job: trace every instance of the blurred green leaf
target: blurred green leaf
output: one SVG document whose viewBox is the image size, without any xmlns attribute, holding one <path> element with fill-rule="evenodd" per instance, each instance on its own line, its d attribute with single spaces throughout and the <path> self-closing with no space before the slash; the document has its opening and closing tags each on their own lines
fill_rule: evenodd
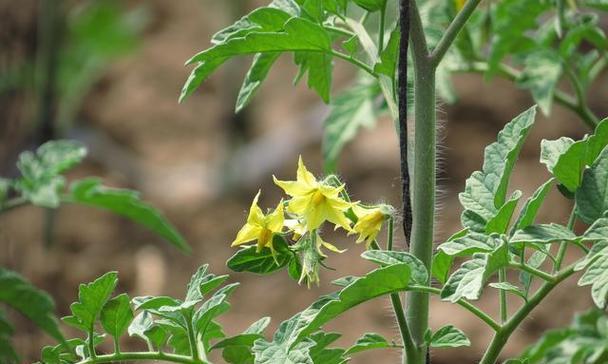
<svg viewBox="0 0 608 364">
<path fill-rule="evenodd" d="M 373 12 L 378 11 L 384 7 L 386 6 L 386 0 L 353 0 L 354 3 L 368 11 Z"/>
<path fill-rule="evenodd" d="M 529 89 L 535 101 L 545 115 L 549 116 L 553 102 L 555 89 L 562 75 L 562 66 L 559 54 L 553 50 L 549 49 L 541 49 L 528 54 L 524 59 L 524 69 L 521 77 L 518 81 L 518 85 L 523 88 Z"/>
<path fill-rule="evenodd" d="M 101 185 L 100 180 L 95 178 L 89 178 L 77 181 L 71 185 L 70 192 L 66 199 L 68 202 L 77 203 L 108 210 L 118 215 L 123 216 L 146 227 L 171 243 L 182 251 L 189 252 L 190 248 L 182 236 L 167 220 L 161 213 L 150 205 L 141 200 L 138 192 L 130 190 L 110 188 Z"/>
</svg>

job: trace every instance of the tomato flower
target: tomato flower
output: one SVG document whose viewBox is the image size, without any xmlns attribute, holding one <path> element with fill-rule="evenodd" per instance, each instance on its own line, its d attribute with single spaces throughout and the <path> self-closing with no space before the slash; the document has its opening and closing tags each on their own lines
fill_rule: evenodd
<svg viewBox="0 0 608 364">
<path fill-rule="evenodd" d="M 256 240 L 257 242 L 257 252 L 261 251 L 265 247 L 269 247 L 274 254 L 273 239 L 274 234 L 282 233 L 284 221 L 284 215 L 283 200 L 279 203 L 274 211 L 266 215 L 262 211 L 258 205 L 258 201 L 260 194 L 259 190 L 252 203 L 246 223 L 237 234 L 236 238 L 230 246 L 234 247 Z"/>
<path fill-rule="evenodd" d="M 352 231 L 349 221 L 344 214 L 353 204 L 344 200 L 340 195 L 344 188 L 344 185 L 336 187 L 317 181 L 313 174 L 308 171 L 300 156 L 298 164 L 297 177 L 296 181 L 282 181 L 273 176 L 274 182 L 293 198 L 288 203 L 288 211 L 303 217 L 307 230 L 310 231 L 317 229 L 324 221 L 328 221 L 348 231 Z"/>
<path fill-rule="evenodd" d="M 392 215 L 392 209 L 390 206 L 382 205 L 378 207 L 366 208 L 359 205 L 353 206 L 353 210 L 358 219 L 352 230 L 360 235 L 359 236 L 356 243 L 366 242 L 366 247 L 369 248 L 372 243 L 376 238 L 381 229 L 382 225 L 386 218 Z"/>
</svg>

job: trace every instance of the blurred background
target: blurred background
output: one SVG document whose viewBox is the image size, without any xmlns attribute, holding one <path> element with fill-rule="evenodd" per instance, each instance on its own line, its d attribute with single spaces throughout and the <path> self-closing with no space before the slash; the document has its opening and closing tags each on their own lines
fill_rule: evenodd
<svg viewBox="0 0 608 364">
<path fill-rule="evenodd" d="M 266 1 L 242 0 L 125 0 L 121 1 L 99 0 L 0 0 L 0 176 L 15 177 L 17 154 L 55 138 L 78 139 L 90 149 L 86 162 L 70 174 L 74 177 L 101 176 L 106 184 L 140 190 L 144 199 L 161 209 L 186 237 L 194 251 L 187 257 L 144 229 L 112 214 L 68 205 L 51 214 L 39 208 L 25 207 L 0 216 L 0 265 L 19 272 L 54 297 L 60 317 L 67 314 L 80 282 L 88 282 L 109 269 L 120 271 L 120 290 L 135 295 L 165 294 L 181 296 L 192 273 L 203 263 L 210 263 L 213 273 L 229 273 L 224 263 L 235 251 L 228 246 L 244 221 L 252 197 L 262 187 L 261 206 L 275 206 L 281 191 L 272 184 L 272 173 L 283 179 L 293 179 L 299 153 L 311 170 L 320 175 L 322 122 L 329 109 L 302 84 L 294 88 L 290 81 L 297 71 L 290 57 L 282 58 L 250 107 L 236 116 L 233 112 L 235 99 L 249 60 L 228 63 L 181 106 L 176 100 L 189 71 L 183 64 L 193 54 L 209 45 L 210 35 Z M 441 121 L 440 187 L 437 244 L 459 229 L 460 206 L 457 197 L 470 173 L 481 166 L 483 150 L 505 123 L 533 103 L 527 92 L 501 80 L 484 81 L 480 75 L 461 75 L 454 80 L 459 99 L 454 105 L 438 105 Z M 231 301 L 233 310 L 222 319 L 228 334 L 234 334 L 262 316 L 272 316 L 271 330 L 318 296 L 334 290 L 328 283 L 339 276 L 361 274 L 373 268 L 358 257 L 364 247 L 328 232 L 326 237 L 348 252 L 331 256 L 327 263 L 336 270 L 322 270 L 320 287 L 301 287 L 283 272 L 264 277 L 231 273 L 231 280 L 242 282 Z M 345 149 L 338 168 L 354 199 L 373 202 L 383 201 L 400 206 L 398 143 L 389 118 L 378 120 L 375 128 L 364 131 Z M 549 118 L 540 116 L 524 149 L 511 186 L 529 196 L 549 175 L 539 161 L 539 141 L 566 135 L 577 139 L 589 131 L 574 115 L 556 105 Z M 589 293 L 570 280 L 530 317 L 506 349 L 505 356 L 516 355 L 546 329 L 570 323 L 571 313 L 591 306 Z M 479 358 L 491 334 L 475 318 L 458 307 L 434 300 L 431 315 L 434 329 L 448 322 L 466 331 L 474 345 L 469 349 L 436 351 L 434 363 L 471 363 Z M 345 333 L 339 344 L 349 345 L 365 332 L 374 331 L 398 341 L 398 335 L 388 302 L 377 301 L 358 307 L 328 327 Z M 16 313 L 11 318 L 17 323 L 15 342 L 25 362 L 37 360 L 41 346 L 50 340 Z M 554 190 L 540 220 L 566 222 L 570 204 Z M 399 351 L 381 351 L 359 356 L 353 363 L 398 363 Z M 607 92 L 605 78 L 590 96 L 590 106 L 600 117 L 608 114 L 605 98 Z M 352 83 L 355 74 L 350 66 L 336 60 L 335 91 Z M 480 305 L 491 310 L 498 302 L 490 287 Z M 399 245 L 403 245 L 402 233 L 398 231 Z"/>
</svg>

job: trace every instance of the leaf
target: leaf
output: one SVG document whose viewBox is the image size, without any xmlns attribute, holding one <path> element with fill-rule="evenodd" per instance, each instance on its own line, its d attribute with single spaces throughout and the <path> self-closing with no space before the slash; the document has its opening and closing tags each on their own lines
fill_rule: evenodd
<svg viewBox="0 0 608 364">
<path fill-rule="evenodd" d="M 490 219 L 486 225 L 485 230 L 486 233 L 496 233 L 503 234 L 507 232 L 511 219 L 519 201 L 522 195 L 521 191 L 515 190 L 510 199 L 500 208 L 494 217 Z"/>
<path fill-rule="evenodd" d="M 391 33 L 388 42 L 385 47 L 381 52 L 379 61 L 374 66 L 374 72 L 386 75 L 394 80 L 396 72 L 400 38 L 401 33 L 397 25 Z"/>
<path fill-rule="evenodd" d="M 10 338 L 13 333 L 13 328 L 10 324 L 6 319 L 3 312 L 0 310 L 0 362 L 8 364 L 15 364 L 19 362 L 19 358 L 12 345 Z"/>
<path fill-rule="evenodd" d="M 547 252 L 541 250 L 537 250 L 528 258 L 527 265 L 533 268 L 539 268 L 549 256 L 548 252 Z M 529 273 L 525 271 L 520 271 L 519 279 L 523 286 L 523 290 L 525 294 L 526 299 L 527 299 L 531 286 L 534 276 Z"/>
<path fill-rule="evenodd" d="M 130 324 L 133 320 L 134 316 L 133 312 L 130 306 L 130 300 L 127 294 L 121 294 L 109 300 L 104 306 L 100 314 L 100 321 L 105 331 L 117 340 L 119 338 L 126 332 Z"/>
<path fill-rule="evenodd" d="M 245 78 L 238 95 L 235 109 L 235 113 L 238 113 L 249 104 L 251 100 L 267 76 L 270 70 L 280 55 L 280 53 L 260 53 L 255 56 L 251 66 Z"/>
<path fill-rule="evenodd" d="M 442 290 L 440 295 L 442 299 L 452 302 L 456 302 L 462 298 L 473 300 L 478 299 L 480 295 L 485 283 L 490 276 L 500 268 L 508 265 L 508 253 L 506 244 L 492 253 L 478 253 L 474 255 L 472 259 L 462 264 L 460 268 L 451 275 Z"/>
<path fill-rule="evenodd" d="M 68 170 L 80 162 L 86 156 L 86 149 L 79 143 L 66 140 L 48 142 L 39 147 L 35 154 L 28 151 L 21 153 L 18 161 L 17 166 L 21 173 L 21 177 L 15 182 L 15 188 L 29 201 L 33 204 L 38 206 L 50 208 L 57 208 L 60 204 L 60 194 L 65 185 L 65 180 L 60 174 Z"/>
<path fill-rule="evenodd" d="M 208 269 L 208 263 L 198 268 L 196 273 L 192 276 L 187 288 L 187 292 L 184 301 L 198 301 L 202 299 L 204 295 L 220 286 L 228 279 L 229 275 L 216 276 L 215 274 L 207 273 Z"/>
<path fill-rule="evenodd" d="M 423 263 L 417 258 L 409 253 L 400 251 L 372 250 L 367 250 L 361 254 L 362 258 L 376 263 L 382 266 L 387 266 L 404 263 L 410 266 L 411 272 L 412 283 L 423 285 L 426 285 L 428 281 L 428 273 Z"/>
<path fill-rule="evenodd" d="M 333 99 L 331 106 L 331 111 L 324 123 L 324 130 L 322 146 L 323 151 L 324 163 L 326 173 L 331 173 L 335 172 L 338 157 L 344 146 L 355 137 L 358 131 L 362 127 L 372 127 L 375 122 L 376 116 L 374 112 L 374 99 L 378 94 L 378 87 L 374 84 L 360 83 Z"/>
<path fill-rule="evenodd" d="M 161 213 L 150 205 L 141 200 L 138 192 L 130 190 L 110 188 L 102 186 L 100 180 L 95 178 L 87 178 L 73 183 L 67 201 L 108 210 L 118 215 L 125 217 L 146 227 L 160 236 L 184 252 L 189 252 L 190 248 L 182 236 L 167 220 Z"/>
<path fill-rule="evenodd" d="M 584 171 L 581 187 L 577 190 L 575 195 L 576 203 L 576 213 L 584 222 L 590 224 L 604 215 L 608 210 L 608 147 L 605 147 L 595 162 L 589 168 Z"/>
<path fill-rule="evenodd" d="M 493 282 L 495 283 L 490 283 L 489 286 L 506 292 L 512 293 L 526 300 L 526 294 L 523 290 L 516 286 L 508 282 Z"/>
<path fill-rule="evenodd" d="M 227 266 L 232 270 L 238 272 L 243 272 L 243 271 L 260 274 L 270 274 L 285 267 L 294 257 L 293 253 L 288 249 L 285 239 L 278 235 L 273 236 L 273 244 L 275 248 L 275 252 L 274 256 L 269 248 L 263 248 L 258 254 L 256 245 L 241 249 L 227 261 Z"/>
<path fill-rule="evenodd" d="M 10 271 L 0 267 L 0 301 L 8 305 L 18 311 L 29 319 L 41 329 L 53 338 L 61 342 L 65 340 L 59 328 L 57 319 L 54 314 L 55 306 L 50 296 L 45 292 L 35 287 L 16 272 Z M 3 325 L 4 329 L 2 331 L 8 333 L 7 325 Z M 0 322 L 6 322 L 0 319 Z"/>
<path fill-rule="evenodd" d="M 344 354 L 349 355 L 356 353 L 373 349 L 378 349 L 392 347 L 392 345 L 382 336 L 378 334 L 374 333 L 365 333 L 362 337 L 357 340 L 354 345 L 347 350 Z"/>
<path fill-rule="evenodd" d="M 142 311 L 133 319 L 128 328 L 128 335 L 134 337 L 138 337 L 144 340 L 152 347 L 159 350 L 165 342 L 167 338 L 165 331 L 154 323 L 151 314 L 147 311 Z M 160 339 L 159 338 L 159 334 L 164 334 Z"/>
<path fill-rule="evenodd" d="M 509 178 L 522 145 L 534 121 L 535 115 L 535 107 L 532 107 L 508 123 L 498 135 L 498 141 L 486 147 L 484 154 L 484 160 L 482 171 L 476 171 L 467 179 L 464 192 L 459 194 L 460 201 L 465 210 L 463 214 L 463 225 L 477 230 L 481 226 L 486 226 L 488 222 L 498 214 L 500 208 L 504 205 Z M 471 214 L 477 217 L 478 224 L 472 226 L 466 222 L 470 220 Z"/>
<path fill-rule="evenodd" d="M 446 242 L 440 245 L 438 249 L 450 256 L 470 256 L 476 253 L 485 253 L 493 251 L 502 243 L 500 239 L 495 236 L 492 236 L 480 233 L 470 232 L 463 236 Z"/>
<path fill-rule="evenodd" d="M 354 3 L 366 10 L 372 12 L 378 11 L 379 10 L 386 6 L 386 0 L 353 0 Z"/>
<path fill-rule="evenodd" d="M 492 22 L 493 32 L 492 30 L 493 37 L 489 60 L 489 67 L 488 74 L 493 75 L 497 72 L 499 64 L 505 56 L 526 47 L 530 42 L 526 37 L 526 32 L 536 26 L 539 15 L 543 13 L 549 6 L 547 1 L 509 0 L 503 0 L 496 4 L 496 8 Z"/>
<path fill-rule="evenodd" d="M 310 356 L 315 364 L 337 364 L 344 363 L 345 359 L 344 356 L 345 350 L 340 348 L 329 348 L 327 347 L 341 337 L 341 334 L 332 332 L 326 333 L 321 331 L 309 336 L 316 343 L 310 350 Z"/>
<path fill-rule="evenodd" d="M 307 73 L 308 73 L 308 82 L 307 84 L 310 89 L 315 90 L 325 103 L 330 103 L 333 63 L 331 54 L 320 52 L 301 52 L 296 52 L 295 59 L 296 63 L 300 68 L 297 79 Z"/>
<path fill-rule="evenodd" d="M 448 325 L 441 328 L 434 333 L 433 334 L 430 341 L 430 346 L 436 348 L 453 348 L 465 346 L 470 346 L 471 344 L 470 340 L 467 337 L 461 330 L 451 325 Z"/>
<path fill-rule="evenodd" d="M 555 90 L 558 82 L 562 75 L 562 65 L 559 55 L 553 49 L 539 49 L 527 55 L 524 59 L 524 69 L 522 73 L 522 77 L 518 80 L 518 85 L 523 88 L 529 89 L 535 101 L 546 116 L 550 115 Z"/>
<path fill-rule="evenodd" d="M 525 228 L 529 226 L 534 223 L 536 217 L 539 210 L 543 203 L 548 193 L 551 189 L 553 187 L 554 179 L 552 178 L 539 187 L 534 193 L 526 202 L 522 209 L 518 218 L 514 225 L 514 229 L 520 230 Z"/>
<path fill-rule="evenodd" d="M 92 330 L 96 321 L 100 314 L 104 306 L 110 297 L 116 286 L 118 281 L 118 276 L 116 272 L 108 272 L 90 283 L 79 285 L 79 300 L 70 306 L 74 318 L 79 323 L 81 328 L 86 331 Z"/>
<path fill-rule="evenodd" d="M 592 252 L 591 258 L 587 258 L 590 262 L 585 273 L 581 277 L 578 282 L 579 287 L 580 286 L 592 285 L 591 293 L 594 303 L 601 309 L 605 309 L 606 307 L 608 292 L 608 250 L 603 243 L 600 252 Z"/>
<path fill-rule="evenodd" d="M 601 218 L 595 221 L 587 230 L 583 235 L 583 240 L 604 240 L 608 239 L 608 217 L 604 217 L 606 218 Z"/>
<path fill-rule="evenodd" d="M 330 36 L 322 26 L 302 18 L 295 17 L 290 19 L 283 25 L 284 31 L 277 31 L 263 32 L 259 31 L 251 32 L 242 37 L 235 37 L 214 46 L 192 57 L 186 64 L 198 63 L 196 67 L 191 73 L 182 90 L 180 97 L 180 102 L 192 93 L 210 74 L 231 57 L 242 55 L 273 52 L 308 51 L 332 53 Z"/>
<path fill-rule="evenodd" d="M 254 345 L 253 350 L 255 354 L 255 364 L 273 364 L 277 363 L 288 364 L 314 364 L 309 354 L 311 347 L 315 345 L 314 341 L 308 340 L 299 343 L 292 348 L 285 346 L 278 346 L 260 339 L 255 342 Z"/>
<path fill-rule="evenodd" d="M 516 231 L 510 240 L 510 243 L 533 243 L 546 244 L 558 241 L 574 241 L 578 240 L 577 236 L 571 230 L 564 226 L 552 223 L 550 224 L 545 224 L 531 225 L 521 230 Z"/>
</svg>

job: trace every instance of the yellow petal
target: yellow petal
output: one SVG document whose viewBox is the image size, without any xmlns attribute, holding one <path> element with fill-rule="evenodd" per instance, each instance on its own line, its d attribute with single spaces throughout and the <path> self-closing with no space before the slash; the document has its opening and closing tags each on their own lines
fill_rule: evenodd
<svg viewBox="0 0 608 364">
<path fill-rule="evenodd" d="M 270 214 L 266 216 L 266 227 L 274 233 L 281 232 L 284 224 L 284 213 L 283 200 L 281 200 L 274 211 Z"/>
<path fill-rule="evenodd" d="M 311 231 L 318 228 L 326 219 L 325 209 L 323 206 L 327 204 L 323 204 L 314 208 L 310 208 L 303 214 L 306 224 L 307 230 Z"/>
<path fill-rule="evenodd" d="M 301 156 L 299 156 L 297 175 L 297 181 L 306 185 L 310 187 L 311 188 L 315 188 L 318 184 L 317 180 L 311 172 L 309 172 L 304 164 Z"/>
<path fill-rule="evenodd" d="M 286 181 L 278 180 L 274 175 L 273 178 L 274 183 L 285 191 L 285 193 L 293 197 L 298 196 L 304 195 L 310 193 L 311 187 L 299 181 Z"/>
<path fill-rule="evenodd" d="M 240 230 L 237 234 L 236 239 L 232 242 L 231 246 L 237 246 L 251 241 L 257 239 L 263 229 L 259 226 L 246 223 Z"/>
<path fill-rule="evenodd" d="M 251 224 L 256 225 L 262 226 L 264 222 L 264 216 L 263 212 L 259 206 L 258 205 L 258 200 L 261 193 L 260 189 L 254 198 L 254 199 L 251 205 L 249 213 L 247 220 L 247 223 Z"/>
<path fill-rule="evenodd" d="M 351 231 L 352 229 L 350 226 L 350 221 L 344 214 L 344 209 L 335 208 L 334 205 L 336 205 L 333 200 L 330 200 L 323 204 L 324 208 L 324 214 L 326 219 L 332 223 L 343 228 L 347 231 Z"/>
<path fill-rule="evenodd" d="M 293 197 L 288 204 L 288 210 L 293 213 L 299 215 L 304 215 L 309 208 L 310 208 L 311 204 L 312 195 L 303 195 L 301 196 Z"/>
<path fill-rule="evenodd" d="M 319 236 L 317 236 L 317 244 L 324 247 L 329 250 L 336 253 L 343 253 L 347 250 L 345 249 L 341 250 L 332 244 L 325 241 Z M 325 255 L 324 254 L 320 252 L 320 249 L 319 251 L 324 257 Z"/>
</svg>

